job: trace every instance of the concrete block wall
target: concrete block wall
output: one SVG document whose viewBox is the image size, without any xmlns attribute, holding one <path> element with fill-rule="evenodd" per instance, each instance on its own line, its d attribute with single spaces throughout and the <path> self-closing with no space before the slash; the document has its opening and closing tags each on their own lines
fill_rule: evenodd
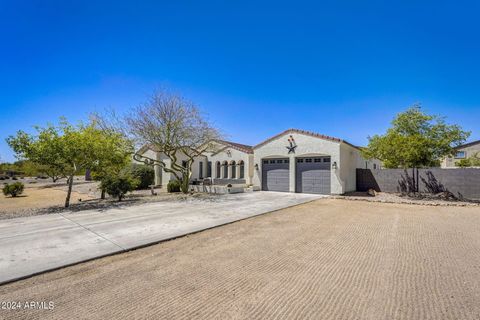
<svg viewBox="0 0 480 320">
<path fill-rule="evenodd" d="M 451 169 L 433 168 L 428 168 L 426 169 L 418 169 L 418 180 L 415 172 L 415 177 L 418 181 L 419 192 L 424 192 L 451 191 L 454 195 L 468 199 L 480 200 L 480 168 L 474 168 Z M 357 169 L 356 174 L 357 176 L 356 181 L 357 191 L 366 191 L 370 188 L 380 192 L 391 192 L 396 193 L 402 191 L 402 186 L 407 180 L 413 176 L 414 169 L 381 169 L 377 170 L 365 169 Z"/>
</svg>

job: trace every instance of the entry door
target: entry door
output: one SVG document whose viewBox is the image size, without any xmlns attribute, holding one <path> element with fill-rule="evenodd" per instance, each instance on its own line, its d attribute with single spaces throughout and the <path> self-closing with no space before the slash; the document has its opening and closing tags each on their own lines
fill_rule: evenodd
<svg viewBox="0 0 480 320">
<path fill-rule="evenodd" d="M 309 158 L 296 158 L 296 192 L 301 193 L 324 194 L 330 194 L 331 190 L 331 161 L 330 157 L 313 157 Z"/>
<path fill-rule="evenodd" d="M 262 190 L 269 191 L 274 191 L 289 192 L 289 159 L 285 158 L 283 159 L 266 159 L 262 161 Z"/>
</svg>

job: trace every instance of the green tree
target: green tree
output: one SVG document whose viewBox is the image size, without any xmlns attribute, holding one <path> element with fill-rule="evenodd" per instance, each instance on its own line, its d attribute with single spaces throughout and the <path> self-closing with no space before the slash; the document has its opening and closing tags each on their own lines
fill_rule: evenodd
<svg viewBox="0 0 480 320">
<path fill-rule="evenodd" d="M 392 126 L 387 131 L 384 135 L 376 135 L 369 138 L 368 146 L 362 150 L 364 157 L 368 159 L 375 158 L 381 160 L 385 168 L 412 168 L 438 166 L 441 160 L 445 157 L 453 155 L 456 147 L 462 144 L 469 136 L 470 132 L 464 131 L 457 125 L 447 124 L 443 117 L 427 114 L 421 110 L 420 105 L 414 105 L 404 112 L 397 115 L 392 122 Z"/>
<path fill-rule="evenodd" d="M 36 127 L 37 135 L 28 134 L 22 131 L 18 131 L 16 136 L 11 136 L 7 138 L 7 142 L 16 153 L 18 157 L 32 161 L 38 164 L 53 167 L 60 172 L 62 176 L 67 177 L 68 188 L 65 203 L 65 207 L 69 206 L 73 184 L 74 176 L 85 171 L 88 168 L 96 168 L 107 162 L 107 159 L 115 155 L 115 151 L 118 146 L 110 140 L 117 134 L 106 132 L 98 127 L 94 121 L 87 125 L 79 124 L 75 126 L 70 124 L 62 117 L 58 126 L 50 125 L 46 127 Z"/>
<path fill-rule="evenodd" d="M 121 133 L 115 131 L 109 128 L 100 126 L 96 120 L 93 120 L 97 131 L 102 134 L 98 137 L 100 143 L 102 146 L 98 151 L 96 155 L 97 159 L 89 169 L 91 170 L 92 178 L 97 181 L 100 181 L 101 199 L 105 199 L 105 194 L 106 190 L 104 181 L 110 180 L 114 177 L 119 176 L 124 169 L 131 163 L 134 149 L 132 142 Z"/>
</svg>

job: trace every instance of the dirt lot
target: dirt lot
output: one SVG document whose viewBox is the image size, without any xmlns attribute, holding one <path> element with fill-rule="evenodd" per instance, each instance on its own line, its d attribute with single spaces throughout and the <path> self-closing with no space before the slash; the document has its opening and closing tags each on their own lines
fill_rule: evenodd
<svg viewBox="0 0 480 320">
<path fill-rule="evenodd" d="M 24 183 L 25 189 L 23 194 L 15 198 L 7 197 L 0 193 L 0 219 L 6 219 L 29 216 L 45 214 L 64 211 L 64 205 L 68 187 L 65 179 L 61 179 L 54 183 L 50 180 L 37 179 L 31 178 L 24 178 L 16 181 L 11 180 L 3 181 L 3 183 L 12 183 L 18 181 Z M 98 188 L 98 182 L 90 181 L 85 181 L 83 177 L 75 177 L 69 210 L 74 212 L 91 209 L 103 209 L 115 207 L 134 205 L 142 203 L 162 201 L 167 201 L 178 198 L 185 198 L 185 196 L 180 194 L 167 194 L 166 189 L 155 189 L 157 196 L 151 196 L 151 190 L 136 190 L 127 194 L 124 200 L 120 203 L 116 198 L 112 198 L 107 195 L 107 200 L 100 200 L 101 193 Z M 201 197 L 205 195 L 196 193 L 195 197 Z"/>
<path fill-rule="evenodd" d="M 15 197 L 17 198 L 5 197 L 2 193 L 0 196 L 0 212 L 19 211 L 30 209 L 44 208 L 52 206 L 61 206 L 65 203 L 66 192 L 58 187 L 45 186 L 27 185 L 22 195 Z M 71 199 L 72 203 L 76 203 L 80 199 L 85 200 L 93 198 L 86 194 L 82 194 L 74 191 Z"/>
<path fill-rule="evenodd" d="M 21 179 L 16 181 L 6 181 L 6 183 L 20 182 L 24 183 L 25 187 L 23 194 L 14 198 L 5 196 L 0 193 L 0 220 L 4 214 L 5 215 L 14 213 L 18 213 L 18 216 L 27 215 L 33 210 L 51 207 L 63 207 L 65 200 L 67 188 L 65 178 L 53 184 L 50 180 Z M 75 188 L 70 199 L 72 204 L 78 203 L 79 199 L 85 201 L 93 198 L 93 196 L 83 189 L 87 188 L 84 181 L 75 180 Z M 81 192 L 75 191 L 75 189 L 80 189 Z M 92 187 L 91 182 L 88 186 Z"/>
<path fill-rule="evenodd" d="M 480 209 L 476 207 L 435 207 L 327 199 L 268 214 L 124 254 L 101 259 L 56 271 L 0 287 L 0 301 L 41 301 L 54 303 L 54 310 L 0 311 L 0 318 L 18 319 L 73 318 L 116 319 L 146 318 L 191 319 L 261 319 L 265 318 L 312 319 L 480 319 Z"/>
</svg>

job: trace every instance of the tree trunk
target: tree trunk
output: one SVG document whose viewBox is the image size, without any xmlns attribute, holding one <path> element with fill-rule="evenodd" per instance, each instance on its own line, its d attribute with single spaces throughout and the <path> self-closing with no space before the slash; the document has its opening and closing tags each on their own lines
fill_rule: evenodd
<svg viewBox="0 0 480 320">
<path fill-rule="evenodd" d="M 69 207 L 70 203 L 70 199 L 72 190 L 73 184 L 74 175 L 72 175 L 67 179 L 68 187 L 67 196 L 65 202 L 65 206 L 66 208 Z"/>
<path fill-rule="evenodd" d="M 91 171 L 90 169 L 86 169 L 85 174 L 85 181 L 90 181 L 92 180 L 91 175 Z"/>
<path fill-rule="evenodd" d="M 183 193 L 187 194 L 189 191 L 189 180 L 184 177 L 180 182 L 180 188 Z"/>
<path fill-rule="evenodd" d="M 412 170 L 412 185 L 414 196 L 418 191 L 416 185 L 417 187 L 417 185 L 416 181 L 418 177 L 415 176 L 416 168 L 417 167 L 413 167 Z"/>
<path fill-rule="evenodd" d="M 106 195 L 106 193 L 105 189 L 101 189 L 101 199 L 104 200 Z"/>
</svg>

